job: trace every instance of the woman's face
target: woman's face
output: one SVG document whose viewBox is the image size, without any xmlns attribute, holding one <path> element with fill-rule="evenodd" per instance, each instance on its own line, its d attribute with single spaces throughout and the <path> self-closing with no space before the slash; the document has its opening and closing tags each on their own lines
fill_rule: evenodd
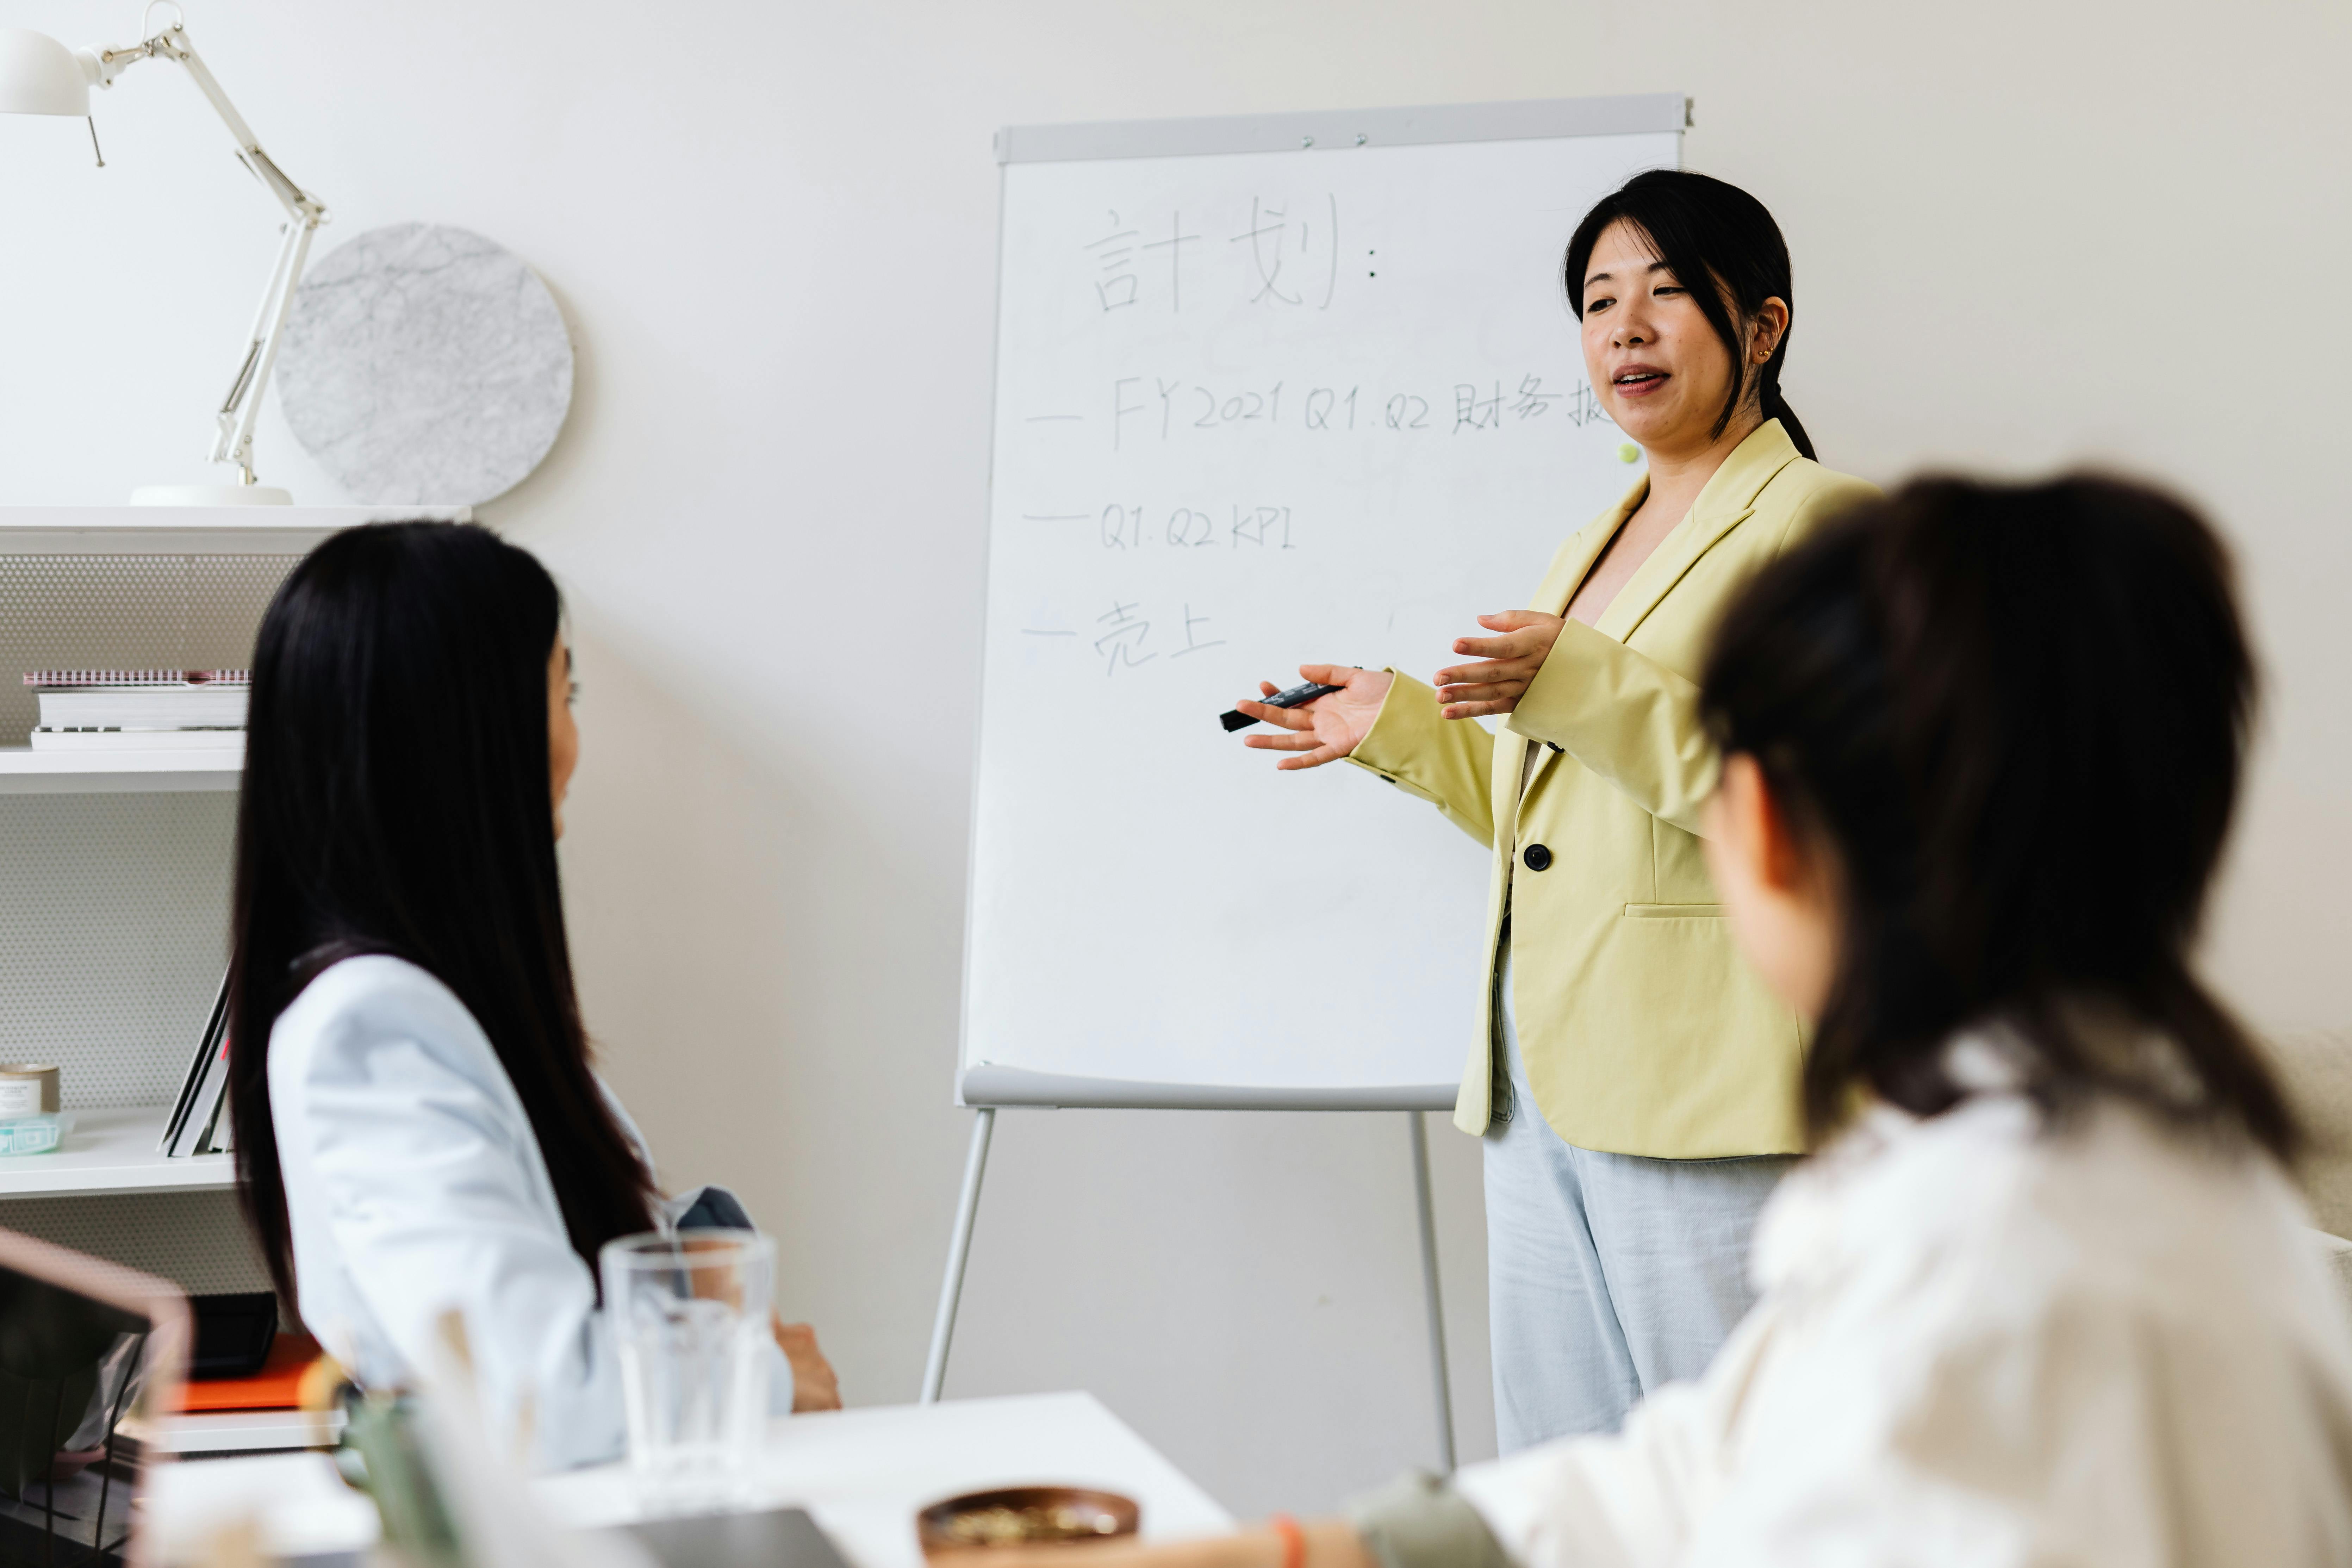
<svg viewBox="0 0 2352 1568">
<path fill-rule="evenodd" d="M 1718 438 L 1710 434 L 1733 385 L 1734 362 L 1685 286 L 1659 258 L 1640 231 L 1622 220 L 1607 226 L 1595 245 L 1583 279 L 1581 343 L 1591 382 L 1606 413 L 1628 436 L 1654 455 L 1701 451 Z M 1786 308 L 1776 299 L 1769 303 L 1749 336 L 1748 357 L 1758 363 L 1768 358 L 1786 320 Z"/>
<path fill-rule="evenodd" d="M 573 692 L 571 655 L 565 638 L 559 633 L 548 665 L 549 748 L 554 834 L 559 840 L 563 831 L 562 807 L 579 752 L 579 734 L 572 706 Z"/>
</svg>

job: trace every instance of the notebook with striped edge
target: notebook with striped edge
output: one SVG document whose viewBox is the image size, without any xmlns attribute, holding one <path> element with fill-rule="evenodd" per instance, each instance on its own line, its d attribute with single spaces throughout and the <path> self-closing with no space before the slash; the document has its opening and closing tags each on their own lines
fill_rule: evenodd
<svg viewBox="0 0 2352 1568">
<path fill-rule="evenodd" d="M 250 672 L 245 669 L 144 669 L 141 670 L 48 670 L 26 673 L 21 679 L 26 687 L 39 689 L 77 689 L 119 687 L 250 686 Z"/>
</svg>

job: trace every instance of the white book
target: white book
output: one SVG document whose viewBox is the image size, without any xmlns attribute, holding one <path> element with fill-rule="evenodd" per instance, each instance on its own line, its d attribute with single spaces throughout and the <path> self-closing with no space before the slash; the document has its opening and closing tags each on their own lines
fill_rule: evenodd
<svg viewBox="0 0 2352 1568">
<path fill-rule="evenodd" d="M 118 1426 L 119 1433 L 152 1449 L 173 1454 L 215 1453 L 333 1447 L 342 1429 L 345 1415 L 340 1409 L 320 1412 L 295 1410 L 262 1410 L 184 1413 L 158 1416 L 147 1414 L 126 1415 Z"/>
<path fill-rule="evenodd" d="M 219 1118 L 227 1085 L 227 1053 L 225 1040 L 214 1051 L 192 1105 L 166 1152 L 171 1158 L 210 1152 L 215 1123 Z"/>
<path fill-rule="evenodd" d="M 240 685 L 193 685 L 43 689 L 37 692 L 42 726 L 51 728 L 114 728 L 128 729 L 242 728 L 247 721 L 248 689 Z"/>
<path fill-rule="evenodd" d="M 148 729 L 60 730 L 36 726 L 27 736 L 31 749 L 37 752 L 212 751 L 243 751 L 246 732 L 241 729 Z"/>
<path fill-rule="evenodd" d="M 159 1151 L 169 1155 L 185 1123 L 194 1109 L 199 1089 L 226 1034 L 228 996 L 227 978 L 225 974 L 159 1144 Z"/>
</svg>

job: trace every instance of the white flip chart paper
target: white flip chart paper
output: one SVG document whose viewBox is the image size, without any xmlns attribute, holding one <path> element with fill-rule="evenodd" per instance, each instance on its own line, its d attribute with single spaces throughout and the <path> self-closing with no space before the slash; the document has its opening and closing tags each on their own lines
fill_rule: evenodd
<svg viewBox="0 0 2352 1568">
<path fill-rule="evenodd" d="M 1522 605 L 1560 542 L 1619 496 L 1636 475 L 1585 381 L 1574 313 L 1559 273 L 1566 240 L 1591 203 L 1636 169 L 1677 163 L 1677 131 L 1435 142 L 1011 163 L 1005 168 L 982 726 L 974 819 L 962 1064 L 1097 1081 L 1063 1103 L 1166 1103 L 1165 1086 L 1218 1086 L 1250 1096 L 1449 1084 L 1460 1077 L 1475 1016 L 1488 852 L 1423 803 L 1346 763 L 1285 774 L 1216 722 L 1260 678 L 1290 686 L 1302 661 L 1395 666 L 1426 680 L 1480 613 Z"/>
</svg>

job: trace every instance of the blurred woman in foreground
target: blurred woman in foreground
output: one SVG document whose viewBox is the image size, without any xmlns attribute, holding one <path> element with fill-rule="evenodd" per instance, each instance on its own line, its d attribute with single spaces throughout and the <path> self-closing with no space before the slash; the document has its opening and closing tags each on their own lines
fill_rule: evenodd
<svg viewBox="0 0 2352 1568">
<path fill-rule="evenodd" d="M 1711 868 L 1741 948 L 1773 989 L 1816 1024 L 1802 1109 L 1824 1144 L 1770 1199 L 1750 1263 L 1761 1297 L 1702 1378 L 1646 1399 L 1616 1436 L 1567 1439 L 1364 1499 L 1348 1519 L 1125 1553 L 1189 1568 L 1565 1568 L 1584 1564 L 2339 1564 L 2352 1561 L 2352 1332 L 2282 1163 L 2297 1134 L 2277 1088 L 2236 1026 L 2192 975 L 2188 957 L 2238 791 L 2253 681 L 2222 549 L 2201 521 L 2166 498 L 2121 483 L 2079 479 L 2022 489 L 1927 481 L 1858 513 L 1767 568 L 1727 610 L 1704 675 L 1702 708 L 1726 757 L 1706 834 Z"/>
</svg>

